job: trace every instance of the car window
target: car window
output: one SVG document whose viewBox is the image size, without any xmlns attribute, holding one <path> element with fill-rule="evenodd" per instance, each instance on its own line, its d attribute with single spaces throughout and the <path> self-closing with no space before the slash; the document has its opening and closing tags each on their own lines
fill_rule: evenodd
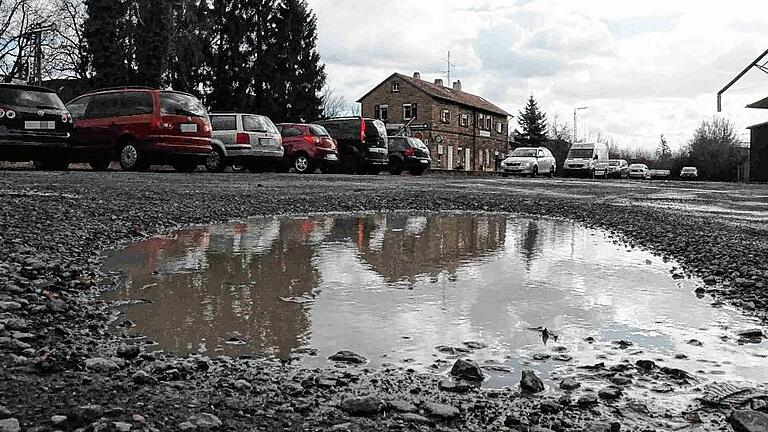
<svg viewBox="0 0 768 432">
<path fill-rule="evenodd" d="M 523 148 L 520 148 L 516 149 L 512 152 L 511 157 L 535 157 L 537 153 L 537 149 Z"/>
<path fill-rule="evenodd" d="M 538 153 L 538 157 L 542 158 L 545 157 L 545 153 L 541 150 L 539 150 Z"/>
<path fill-rule="evenodd" d="M 262 132 L 279 133 L 279 132 L 272 122 L 267 118 L 262 116 L 250 115 L 242 115 L 243 126 L 243 130 L 247 132 Z"/>
<path fill-rule="evenodd" d="M 56 94 L 52 92 L 38 91 L 28 89 L 9 87 L 0 87 L 0 103 L 15 106 L 44 109 L 65 109 L 64 105 Z"/>
<path fill-rule="evenodd" d="M 164 114 L 173 115 L 179 115 L 208 118 L 207 111 L 199 100 L 193 96 L 183 93 L 169 92 L 161 92 L 160 97 L 161 112 Z"/>
<path fill-rule="evenodd" d="M 80 119 L 84 117 L 88 104 L 92 98 L 87 96 L 71 102 L 67 107 L 68 110 L 74 119 Z"/>
<path fill-rule="evenodd" d="M 235 115 L 215 115 L 210 118 L 213 131 L 237 131 L 237 120 Z"/>
<path fill-rule="evenodd" d="M 424 143 L 419 139 L 413 138 L 409 138 L 409 142 L 412 147 L 417 148 L 423 150 L 428 150 L 428 149 Z"/>
<path fill-rule="evenodd" d="M 120 94 L 118 93 L 108 93 L 104 94 L 98 94 L 92 97 L 93 99 L 88 106 L 85 113 L 85 117 L 91 119 L 95 119 L 111 117 L 117 116 L 119 112 Z"/>
<path fill-rule="evenodd" d="M 149 92 L 127 92 L 120 95 L 120 102 L 118 110 L 118 115 L 123 116 L 146 115 L 154 112 L 152 96 Z"/>
<path fill-rule="evenodd" d="M 303 135 L 302 131 L 299 128 L 295 127 L 284 127 L 281 133 L 282 136 L 286 138 L 292 137 L 301 136 Z"/>
<path fill-rule="evenodd" d="M 317 125 L 309 125 L 309 130 L 312 135 L 315 136 L 323 137 L 330 136 L 330 134 L 324 127 Z"/>
</svg>

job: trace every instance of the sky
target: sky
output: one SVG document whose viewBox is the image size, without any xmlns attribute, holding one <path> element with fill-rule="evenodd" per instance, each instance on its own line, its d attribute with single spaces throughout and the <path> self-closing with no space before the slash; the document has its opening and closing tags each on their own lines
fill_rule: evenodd
<svg viewBox="0 0 768 432">
<path fill-rule="evenodd" d="M 764 0 L 646 0 L 642 1 L 600 0 L 308 0 L 318 19 L 318 49 L 326 66 L 328 85 L 352 103 L 394 72 L 411 75 L 418 70 L 426 81 L 443 77 L 448 65 L 443 61 L 450 49 L 454 65 L 452 80 L 461 79 L 464 91 L 477 94 L 516 115 L 532 94 L 551 120 L 572 124 L 574 108 L 586 106 L 590 109 L 579 112 L 579 139 L 609 136 L 621 147 L 654 149 L 663 133 L 674 150 L 688 142 L 700 121 L 716 115 L 716 93 L 768 47 L 768 3 Z M 748 141 L 747 126 L 768 121 L 768 110 L 748 110 L 743 107 L 768 95 L 768 74 L 753 69 L 725 95 L 722 115 L 735 123 L 744 141 Z"/>
</svg>

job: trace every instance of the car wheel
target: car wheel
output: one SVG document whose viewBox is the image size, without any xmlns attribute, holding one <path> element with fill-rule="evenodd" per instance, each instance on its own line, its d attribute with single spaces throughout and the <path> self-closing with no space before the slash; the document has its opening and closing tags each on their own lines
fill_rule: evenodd
<svg viewBox="0 0 768 432">
<path fill-rule="evenodd" d="M 555 168 L 553 165 L 550 169 L 549 176 L 551 178 L 553 178 L 555 175 Z"/>
<path fill-rule="evenodd" d="M 111 160 L 107 159 L 97 159 L 95 160 L 91 160 L 89 163 L 90 167 L 95 171 L 107 171 L 111 163 Z"/>
<path fill-rule="evenodd" d="M 293 160 L 293 167 L 297 174 L 310 174 L 314 173 L 315 169 L 314 165 L 307 155 L 299 153 L 295 156 Z"/>
<path fill-rule="evenodd" d="M 245 166 L 241 164 L 237 163 L 238 164 L 232 164 L 231 167 L 233 172 L 242 172 L 245 170 Z"/>
<path fill-rule="evenodd" d="M 341 159 L 341 167 L 340 171 L 345 174 L 356 174 L 358 171 L 358 163 L 356 158 L 352 155 L 343 155 Z"/>
<path fill-rule="evenodd" d="M 398 175 L 402 174 L 403 170 L 402 162 L 398 159 L 392 159 L 389 163 L 388 170 L 391 175 Z"/>
<path fill-rule="evenodd" d="M 172 165 L 176 171 L 184 173 L 190 173 L 194 172 L 197 168 L 198 164 L 193 162 L 179 162 Z"/>
<path fill-rule="evenodd" d="M 532 178 L 536 178 L 538 175 L 538 166 L 534 166 L 532 171 L 531 176 Z"/>
<path fill-rule="evenodd" d="M 509 176 L 509 174 L 507 173 L 503 173 L 500 175 L 504 178 L 508 178 Z"/>
<path fill-rule="evenodd" d="M 207 159 L 205 165 L 206 171 L 213 173 L 219 173 L 223 172 L 226 168 L 225 157 L 219 148 L 215 148 L 211 153 Z"/>
<path fill-rule="evenodd" d="M 140 150 L 139 150 L 134 142 L 128 142 L 121 147 L 119 161 L 121 168 L 125 171 L 138 171 L 146 169 L 146 165 L 144 156 Z"/>
</svg>

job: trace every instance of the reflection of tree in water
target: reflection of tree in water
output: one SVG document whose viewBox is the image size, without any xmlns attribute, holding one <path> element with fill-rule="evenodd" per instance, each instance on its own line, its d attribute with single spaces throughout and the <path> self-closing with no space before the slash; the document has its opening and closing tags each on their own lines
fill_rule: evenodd
<svg viewBox="0 0 768 432">
<path fill-rule="evenodd" d="M 280 222 L 274 238 L 254 240 L 248 233 L 268 228 L 259 223 L 230 227 L 226 230 L 209 231 L 205 228 L 181 231 L 177 238 L 186 239 L 194 232 L 206 231 L 208 240 L 191 245 L 184 241 L 183 248 L 174 242 L 153 246 L 152 240 L 130 247 L 124 256 L 129 256 L 129 286 L 114 296 L 124 299 L 149 299 L 153 305 L 128 308 L 128 317 L 137 322 L 136 332 L 148 332 L 162 345 L 179 353 L 195 352 L 205 338 L 207 352 L 234 336 L 247 342 L 245 346 L 225 346 L 228 354 L 267 353 L 283 358 L 288 357 L 293 349 L 301 346 L 310 329 L 308 310 L 299 304 L 284 301 L 280 298 L 310 296 L 319 282 L 319 274 L 312 264 L 315 249 L 306 239 L 313 229 L 312 221 L 305 220 Z M 163 261 L 198 262 L 198 266 L 184 265 L 185 271 L 153 276 L 161 256 Z M 122 259 L 109 265 L 125 268 Z M 158 286 L 142 290 L 143 286 L 153 283 Z"/>
<path fill-rule="evenodd" d="M 378 220 L 373 217 L 350 218 L 338 221 L 335 226 L 333 236 L 337 238 L 352 237 L 359 249 L 361 258 L 390 283 L 403 281 L 414 282 L 420 276 L 435 277 L 444 272 L 454 274 L 459 267 L 469 262 L 498 251 L 504 245 L 506 228 L 506 216 L 450 215 L 415 216 L 409 215 L 387 215 L 385 220 Z M 371 234 L 377 227 L 377 223 L 387 223 L 381 245 L 371 241 Z"/>
<path fill-rule="evenodd" d="M 531 221 L 527 223 L 522 241 L 521 251 L 525 264 L 526 270 L 530 271 L 534 260 L 536 259 L 541 252 L 542 247 L 539 235 L 539 231 L 538 222 Z"/>
</svg>

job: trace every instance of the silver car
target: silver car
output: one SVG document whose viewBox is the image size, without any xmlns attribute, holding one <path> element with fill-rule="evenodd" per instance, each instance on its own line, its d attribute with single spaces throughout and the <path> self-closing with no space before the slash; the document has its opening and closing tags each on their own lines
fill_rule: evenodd
<svg viewBox="0 0 768 432">
<path fill-rule="evenodd" d="M 206 169 L 211 172 L 222 172 L 229 166 L 242 166 L 247 168 L 252 172 L 261 172 L 278 169 L 282 160 L 284 153 L 281 134 L 271 120 L 267 117 L 253 114 L 239 113 L 210 113 L 210 118 L 212 126 L 213 151 L 206 162 Z"/>
<path fill-rule="evenodd" d="M 532 147 L 522 147 L 514 150 L 501 164 L 502 176 L 506 177 L 512 174 L 522 175 L 523 176 L 528 175 L 535 177 L 540 174 L 552 177 L 556 174 L 557 164 L 555 158 L 547 148 L 541 147 L 536 148 Z"/>
</svg>

